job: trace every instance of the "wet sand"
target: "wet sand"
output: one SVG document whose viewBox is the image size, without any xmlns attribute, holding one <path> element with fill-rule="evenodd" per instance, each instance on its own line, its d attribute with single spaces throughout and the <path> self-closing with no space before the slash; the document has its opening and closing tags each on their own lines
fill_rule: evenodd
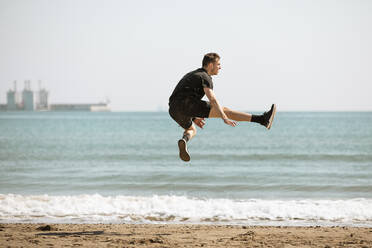
<svg viewBox="0 0 372 248">
<path fill-rule="evenodd" d="M 372 247 L 372 228 L 342 227 L 274 227 L 252 226 L 206 225 L 177 225 L 169 224 L 165 225 L 125 224 L 0 224 L 0 247 L 222 247 L 226 248 L 231 247 L 347 247 Z"/>
</svg>

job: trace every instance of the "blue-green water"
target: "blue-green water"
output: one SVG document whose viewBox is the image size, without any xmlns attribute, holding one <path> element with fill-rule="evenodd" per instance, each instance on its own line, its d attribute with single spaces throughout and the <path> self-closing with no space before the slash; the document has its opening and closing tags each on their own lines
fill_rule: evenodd
<svg viewBox="0 0 372 248">
<path fill-rule="evenodd" d="M 221 221 L 244 223 L 272 221 L 294 221 L 299 219 L 305 222 L 326 220 L 330 222 L 372 224 L 372 148 L 372 113 L 343 112 L 331 113 L 277 113 L 273 127 L 270 131 L 254 123 L 241 123 L 233 129 L 217 119 L 208 120 L 203 130 L 198 129 L 198 135 L 188 144 L 192 162 L 186 163 L 178 158 L 177 140 L 182 136 L 182 129 L 165 113 L 112 113 L 68 112 L 0 112 L 0 221 L 36 221 L 40 218 L 45 221 L 71 221 L 75 220 L 92 222 L 106 220 L 101 216 L 110 215 L 109 221 L 147 220 L 154 216 L 163 221 L 175 221 L 188 220 L 192 222 Z M 72 205 L 77 209 L 86 208 L 85 202 L 91 202 L 92 206 L 82 213 L 70 210 Z M 339 210 L 345 207 L 353 209 L 352 213 Z M 200 208 L 205 209 L 205 214 L 200 216 Z M 330 214 L 324 209 L 334 209 Z"/>
</svg>

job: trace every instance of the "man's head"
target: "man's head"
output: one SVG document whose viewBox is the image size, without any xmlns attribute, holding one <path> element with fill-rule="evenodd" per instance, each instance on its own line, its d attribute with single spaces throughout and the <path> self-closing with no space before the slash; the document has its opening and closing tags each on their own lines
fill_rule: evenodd
<svg viewBox="0 0 372 248">
<path fill-rule="evenodd" d="M 221 68 L 220 63 L 220 56 L 216 53 L 207 53 L 209 54 L 205 54 L 203 59 L 202 64 L 203 68 L 206 70 L 209 75 L 217 75 L 218 73 Z"/>
</svg>

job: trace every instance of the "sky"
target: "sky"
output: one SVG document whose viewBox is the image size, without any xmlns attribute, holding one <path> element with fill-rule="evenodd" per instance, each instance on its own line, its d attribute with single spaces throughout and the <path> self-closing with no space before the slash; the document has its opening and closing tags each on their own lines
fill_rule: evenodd
<svg viewBox="0 0 372 248">
<path fill-rule="evenodd" d="M 13 87 L 13 81 L 17 79 L 19 91 L 23 89 L 25 80 L 31 80 L 31 88 L 37 92 L 39 79 L 50 94 L 49 103 L 96 103 L 109 99 L 112 111 L 166 111 L 169 97 L 178 81 L 189 71 L 199 68 L 204 54 L 210 52 L 217 52 L 221 57 L 221 72 L 213 78 L 215 94 L 221 105 L 244 111 L 258 111 L 268 109 L 272 103 L 276 103 L 279 111 L 372 111 L 372 0 L 317 0 L 309 1 L 287 0 L 241 0 L 223 1 L 215 0 L 195 1 L 159 0 L 155 1 L 97 0 L 0 0 L 0 103 L 6 103 L 6 92 Z"/>
</svg>

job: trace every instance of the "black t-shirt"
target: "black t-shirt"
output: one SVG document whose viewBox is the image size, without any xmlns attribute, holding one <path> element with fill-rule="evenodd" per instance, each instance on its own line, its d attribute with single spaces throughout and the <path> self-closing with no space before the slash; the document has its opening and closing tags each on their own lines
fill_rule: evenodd
<svg viewBox="0 0 372 248">
<path fill-rule="evenodd" d="M 213 89 L 213 84 L 211 76 L 208 74 L 204 68 L 200 68 L 186 74 L 180 81 L 177 85 L 169 99 L 170 103 L 175 100 L 181 100 L 187 98 L 194 98 L 201 99 L 205 96 L 204 89 L 205 87 Z"/>
</svg>

